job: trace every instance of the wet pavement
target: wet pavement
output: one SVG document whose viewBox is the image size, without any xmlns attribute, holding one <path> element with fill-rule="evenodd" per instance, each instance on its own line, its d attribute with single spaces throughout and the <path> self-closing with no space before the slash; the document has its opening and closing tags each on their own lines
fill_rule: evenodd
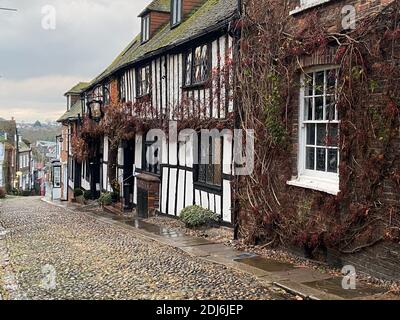
<svg viewBox="0 0 400 320">
<path fill-rule="evenodd" d="M 239 251 L 223 244 L 215 243 L 203 238 L 192 237 L 170 229 L 149 223 L 139 218 L 124 216 L 98 210 L 98 207 L 89 206 L 83 207 L 66 203 L 56 204 L 73 212 L 81 212 L 102 222 L 132 230 L 160 243 L 180 250 L 193 257 L 218 264 L 253 276 L 270 288 L 280 288 L 306 299 L 356 299 L 374 296 L 384 293 L 385 289 L 358 283 L 357 290 L 345 290 L 342 286 L 342 279 L 333 277 L 327 274 L 308 268 L 300 267 L 295 265 L 261 257 L 252 253 Z"/>
<path fill-rule="evenodd" d="M 230 267 L 253 275 L 271 284 L 283 288 L 288 291 L 305 298 L 318 299 L 355 299 L 376 296 L 385 293 L 385 289 L 361 283 L 358 283 L 356 289 L 352 290 L 344 289 L 342 285 L 342 278 L 333 277 L 329 275 L 309 268 L 299 267 L 292 264 L 264 258 L 252 253 L 238 251 L 222 244 L 214 243 L 203 238 L 189 237 L 182 233 L 170 230 L 160 226 L 148 223 L 139 218 L 116 216 L 114 214 L 103 212 L 96 212 L 96 214 L 114 221 L 118 221 L 142 231 L 152 234 L 161 239 L 161 242 L 171 245 L 197 257 L 222 264 Z"/>
<path fill-rule="evenodd" d="M 220 299 L 235 300 L 260 299 L 267 300 L 292 298 L 282 290 L 251 275 L 185 252 L 186 249 L 203 247 L 214 252 L 217 257 L 221 251 L 227 256 L 234 254 L 218 244 L 206 243 L 203 239 L 195 240 L 159 227 L 152 226 L 143 221 L 104 214 L 95 216 L 91 213 L 78 211 L 77 207 L 61 208 L 44 202 L 37 198 L 15 198 L 0 202 L 0 232 L 0 261 L 6 262 L 7 268 L 0 268 L 0 295 L 2 299 L 162 299 L 194 299 L 201 300 Z M 175 239 L 182 248 L 170 245 Z M 165 239 L 164 244 L 156 239 Z"/>
</svg>

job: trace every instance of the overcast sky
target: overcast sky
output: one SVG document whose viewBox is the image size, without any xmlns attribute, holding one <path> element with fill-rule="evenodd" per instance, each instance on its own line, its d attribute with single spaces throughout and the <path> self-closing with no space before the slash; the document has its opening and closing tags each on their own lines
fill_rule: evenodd
<svg viewBox="0 0 400 320">
<path fill-rule="evenodd" d="M 140 30 L 140 22 L 137 16 L 150 0 L 0 0 L 0 7 L 17 8 L 18 12 L 0 11 L 0 117 L 8 119 L 15 117 L 17 121 L 56 120 L 65 110 L 65 98 L 63 94 L 75 84 L 81 81 L 89 81 L 102 71 L 134 37 Z M 56 30 L 47 30 L 42 27 L 42 22 L 49 26 L 48 11 L 42 13 L 43 7 L 47 5 L 53 6 L 56 11 Z"/>
</svg>

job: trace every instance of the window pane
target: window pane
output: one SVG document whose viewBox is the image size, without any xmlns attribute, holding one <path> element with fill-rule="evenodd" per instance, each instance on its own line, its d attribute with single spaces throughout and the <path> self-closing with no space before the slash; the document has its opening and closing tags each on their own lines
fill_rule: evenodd
<svg viewBox="0 0 400 320">
<path fill-rule="evenodd" d="M 306 169 L 311 170 L 315 170 L 315 148 L 311 148 L 307 147 L 306 150 Z"/>
<path fill-rule="evenodd" d="M 333 121 L 335 120 L 335 104 L 334 97 L 332 96 L 327 96 L 326 99 L 326 119 L 324 120 Z"/>
<path fill-rule="evenodd" d="M 308 124 L 306 125 L 307 131 L 307 145 L 315 145 L 315 136 L 316 138 L 315 129 L 315 124 Z"/>
<path fill-rule="evenodd" d="M 315 75 L 315 95 L 322 95 L 324 91 L 324 76 L 325 72 L 323 71 L 319 72 L 318 71 Z"/>
<path fill-rule="evenodd" d="M 190 85 L 191 84 L 192 74 L 192 54 L 191 52 L 187 54 L 186 62 L 186 66 L 185 83 L 186 85 Z"/>
<path fill-rule="evenodd" d="M 337 124 L 329 124 L 328 127 L 328 137 L 327 142 L 328 146 L 338 147 L 339 129 L 339 125 Z"/>
<path fill-rule="evenodd" d="M 199 163 L 198 179 L 199 182 L 201 182 L 205 183 L 206 181 L 206 165 L 200 164 Z"/>
<path fill-rule="evenodd" d="M 315 98 L 315 120 L 323 120 L 324 112 L 324 110 L 323 97 L 317 97 L 319 98 Z"/>
<path fill-rule="evenodd" d="M 309 121 L 312 120 L 313 120 L 313 108 L 312 104 L 313 98 L 306 98 L 305 101 L 305 117 L 304 119 Z"/>
<path fill-rule="evenodd" d="M 313 94 L 313 73 L 309 74 L 306 74 L 304 78 L 305 86 L 305 95 L 308 96 L 312 96 Z"/>
<path fill-rule="evenodd" d="M 177 12 L 178 21 L 179 23 L 182 19 L 182 0 L 178 0 L 177 3 L 178 1 L 178 11 L 177 9 L 178 14 Z"/>
<path fill-rule="evenodd" d="M 326 146 L 326 138 L 327 134 L 326 129 L 326 124 L 318 124 L 317 127 L 317 145 L 320 146 Z"/>
<path fill-rule="evenodd" d="M 201 62 L 201 81 L 205 81 L 207 79 L 208 69 L 208 58 L 207 60 L 208 53 L 208 49 L 207 45 L 206 45 L 202 47 Z"/>
<path fill-rule="evenodd" d="M 316 162 L 317 166 L 316 170 L 319 171 L 326 171 L 326 149 L 321 148 L 317 148 L 317 160 Z"/>
<path fill-rule="evenodd" d="M 177 0 L 173 0 L 173 24 L 176 24 L 177 20 L 177 5 L 178 1 Z"/>
<path fill-rule="evenodd" d="M 195 51 L 194 64 L 195 67 L 194 72 L 194 82 L 197 83 L 201 81 L 201 56 L 202 52 L 201 47 L 197 47 Z"/>
<path fill-rule="evenodd" d="M 336 70 L 328 70 L 327 73 L 327 93 L 329 94 L 333 94 L 335 93 L 336 85 Z"/>
<path fill-rule="evenodd" d="M 222 140 L 221 138 L 214 140 L 214 152 L 213 150 L 214 158 L 213 160 L 214 164 L 214 171 L 213 184 L 217 186 L 220 186 L 222 182 Z"/>
<path fill-rule="evenodd" d="M 212 185 L 214 181 L 213 177 L 214 177 L 213 165 L 212 164 L 208 164 L 210 165 L 207 165 L 207 182 L 206 180 L 207 184 L 208 184 Z"/>
<path fill-rule="evenodd" d="M 145 71 L 145 94 L 149 94 L 150 92 L 150 66 L 146 66 Z"/>
<path fill-rule="evenodd" d="M 328 151 L 328 172 L 333 173 L 338 173 L 338 150 L 335 150 L 331 149 L 329 150 Z"/>
</svg>

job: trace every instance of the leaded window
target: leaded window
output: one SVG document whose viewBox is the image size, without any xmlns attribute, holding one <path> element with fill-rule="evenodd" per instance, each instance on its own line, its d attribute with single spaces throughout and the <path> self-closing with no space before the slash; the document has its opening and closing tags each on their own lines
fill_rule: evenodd
<svg viewBox="0 0 400 320">
<path fill-rule="evenodd" d="M 210 71 L 209 65 L 210 61 L 209 56 L 209 49 L 208 45 L 203 45 L 190 50 L 186 53 L 185 64 L 185 77 L 184 82 L 186 86 L 201 84 L 207 81 L 209 77 Z"/>
<path fill-rule="evenodd" d="M 214 187 L 221 187 L 222 183 L 222 138 L 214 139 L 210 137 L 208 144 L 200 143 L 200 152 L 199 163 L 197 166 L 197 177 L 196 181 L 202 184 Z"/>
<path fill-rule="evenodd" d="M 104 101 L 103 101 L 105 106 L 109 105 L 111 101 L 110 98 L 110 85 L 109 83 L 105 85 L 104 85 L 103 89 L 103 93 Z"/>
<path fill-rule="evenodd" d="M 150 94 L 151 88 L 151 81 L 150 68 L 150 64 L 146 66 L 138 69 L 137 73 L 137 96 L 140 97 Z"/>
<path fill-rule="evenodd" d="M 125 81 L 126 77 L 124 73 L 119 79 L 119 85 L 118 83 L 119 91 L 119 100 L 122 102 L 126 102 L 126 90 Z"/>
</svg>

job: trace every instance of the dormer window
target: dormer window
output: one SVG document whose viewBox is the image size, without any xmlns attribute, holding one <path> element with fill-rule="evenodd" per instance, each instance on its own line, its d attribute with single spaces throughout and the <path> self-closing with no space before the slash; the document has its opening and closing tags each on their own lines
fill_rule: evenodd
<svg viewBox="0 0 400 320">
<path fill-rule="evenodd" d="M 147 16 L 142 17 L 142 33 L 141 37 L 142 39 L 142 43 L 147 42 L 150 38 L 150 15 L 145 15 Z"/>
<path fill-rule="evenodd" d="M 172 0 L 171 3 L 171 14 L 172 12 L 171 19 L 171 25 L 174 26 L 178 25 L 182 20 L 182 0 Z"/>
</svg>

